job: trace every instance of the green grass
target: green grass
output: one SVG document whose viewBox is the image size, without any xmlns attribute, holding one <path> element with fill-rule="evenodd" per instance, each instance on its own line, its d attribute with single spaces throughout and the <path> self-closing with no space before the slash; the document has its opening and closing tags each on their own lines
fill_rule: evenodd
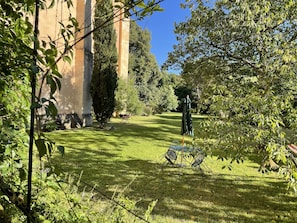
<svg viewBox="0 0 297 223">
<path fill-rule="evenodd" d="M 297 197 L 286 190 L 287 184 L 274 173 L 264 174 L 258 172 L 258 164 L 246 160 L 243 164 L 234 164 L 232 170 L 222 169 L 226 162 L 218 161 L 216 157 L 207 156 L 202 166 L 203 172 L 186 167 L 181 168 L 166 166 L 164 155 L 168 147 L 174 141 L 181 143 L 182 138 L 180 134 L 181 114 L 173 113 L 166 113 L 161 115 L 145 117 L 132 117 L 128 122 L 124 122 L 119 119 L 112 119 L 110 124 L 115 128 L 111 130 L 101 130 L 95 127 L 54 132 L 47 134 L 58 143 L 65 146 L 66 152 L 64 157 L 56 157 L 55 161 L 59 163 L 64 170 L 79 175 L 83 170 L 82 181 L 90 185 L 96 185 L 97 190 L 111 197 L 115 193 L 120 192 L 130 199 L 137 201 L 137 207 L 146 209 L 151 201 L 159 200 L 153 210 L 150 222 L 168 222 L 172 223 L 183 222 L 247 222 L 251 223 L 266 222 L 297 222 Z M 194 116 L 194 126 L 203 121 L 202 117 Z M 185 137 L 185 143 L 191 143 L 191 137 Z M 83 184 L 81 190 L 86 190 Z"/>
</svg>

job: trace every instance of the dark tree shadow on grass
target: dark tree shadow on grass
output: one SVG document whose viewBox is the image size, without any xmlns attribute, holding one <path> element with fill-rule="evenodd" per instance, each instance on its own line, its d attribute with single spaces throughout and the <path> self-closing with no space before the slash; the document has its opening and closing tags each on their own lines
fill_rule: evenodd
<svg viewBox="0 0 297 223">
<path fill-rule="evenodd" d="M 138 201 L 137 205 L 145 209 L 151 201 L 158 200 L 152 214 L 158 216 L 171 217 L 182 221 L 208 222 L 249 222 L 253 223 L 264 222 L 297 222 L 297 206 L 295 198 L 285 193 L 287 184 L 281 181 L 265 180 L 266 184 L 260 182 L 266 177 L 232 177 L 232 171 L 230 175 L 212 174 L 206 171 L 204 175 L 200 171 L 187 168 L 180 168 L 164 165 L 163 160 L 158 163 L 150 160 L 118 157 L 119 151 L 128 144 L 124 139 L 128 137 L 134 138 L 139 137 L 143 140 L 149 140 L 162 141 L 174 130 L 180 131 L 177 126 L 178 118 L 163 120 L 162 130 L 152 127 L 147 127 L 130 123 L 120 123 L 114 124 L 116 130 L 102 132 L 106 137 L 99 138 L 95 128 L 84 129 L 70 132 L 60 132 L 59 137 L 55 137 L 56 141 L 72 148 L 63 158 L 57 157 L 55 161 L 60 164 L 62 168 L 68 172 L 72 172 L 78 175 L 83 171 L 80 191 L 93 189 L 85 187 L 84 182 L 90 185 L 97 185 L 97 189 L 110 197 L 116 192 L 122 193 L 129 198 Z M 109 133 L 116 137 L 118 141 L 113 141 L 108 138 Z M 111 146 L 107 148 L 101 147 L 99 143 L 106 143 Z M 98 144 L 98 149 L 91 148 L 89 144 Z"/>
<path fill-rule="evenodd" d="M 63 168 L 73 171 L 79 174 L 79 171 L 83 170 L 81 190 L 85 189 L 84 181 L 91 185 L 97 185 L 98 190 L 111 197 L 115 192 L 122 193 L 129 198 L 138 201 L 137 205 L 145 209 L 151 201 L 158 200 L 157 204 L 153 211 L 153 215 L 158 215 L 166 217 L 170 217 L 182 220 L 191 220 L 199 222 L 250 222 L 254 223 L 263 222 L 297 222 L 296 214 L 297 209 L 295 199 L 288 195 L 284 194 L 286 184 L 282 182 L 272 182 L 268 185 L 254 185 L 253 181 L 262 179 L 254 179 L 250 177 L 234 180 L 227 179 L 224 175 L 212 175 L 208 174 L 204 175 L 198 170 L 194 171 L 181 168 L 176 168 L 144 160 L 133 160 L 110 162 L 108 159 L 114 155 L 110 153 L 98 151 L 96 157 L 102 156 L 102 159 L 92 159 L 93 150 L 88 153 L 68 155 L 67 162 L 61 163 Z M 77 166 L 72 164 L 83 156 L 83 165 Z M 122 190 L 133 180 L 133 182 L 124 192 Z M 90 186 L 87 190 L 92 190 Z"/>
</svg>

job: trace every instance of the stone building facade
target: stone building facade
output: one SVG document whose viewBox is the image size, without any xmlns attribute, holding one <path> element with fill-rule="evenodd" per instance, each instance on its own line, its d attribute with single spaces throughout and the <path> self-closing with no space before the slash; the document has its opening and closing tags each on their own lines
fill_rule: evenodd
<svg viewBox="0 0 297 223">
<path fill-rule="evenodd" d="M 129 18 L 125 18 L 124 13 L 124 9 L 119 6 L 119 8 L 115 8 L 114 25 L 117 36 L 117 40 L 118 60 L 118 74 L 120 78 L 128 79 L 128 69 L 129 49 L 129 45 L 130 25 L 130 20 Z M 118 3 L 113 3 L 116 4 L 120 4 Z"/>
<path fill-rule="evenodd" d="M 61 60 L 58 64 L 59 70 L 63 77 L 61 80 L 61 91 L 55 95 L 59 114 L 77 114 L 82 121 L 84 126 L 88 126 L 92 125 L 92 99 L 90 93 L 90 88 L 93 66 L 93 42 L 92 35 L 89 35 L 74 46 L 73 57 L 72 63 L 70 64 Z M 88 33 L 93 29 L 94 14 L 96 5 L 96 0 L 72 0 L 73 4 L 73 7 L 69 9 L 65 1 L 58 0 L 53 8 L 46 10 L 42 10 L 40 13 L 39 28 L 39 36 L 40 40 L 48 40 L 49 37 L 56 40 L 58 50 L 64 43 L 61 36 L 59 23 L 67 24 L 70 14 L 76 18 L 79 24 L 80 30 L 76 35 L 72 41 L 75 41 Z M 122 78 L 127 78 L 128 74 L 129 42 L 129 37 L 130 23 L 129 19 L 124 18 L 123 11 L 118 8 L 115 8 L 114 25 L 117 35 L 118 63 L 118 75 Z M 47 91 L 44 91 L 43 96 L 47 96 Z"/>
</svg>

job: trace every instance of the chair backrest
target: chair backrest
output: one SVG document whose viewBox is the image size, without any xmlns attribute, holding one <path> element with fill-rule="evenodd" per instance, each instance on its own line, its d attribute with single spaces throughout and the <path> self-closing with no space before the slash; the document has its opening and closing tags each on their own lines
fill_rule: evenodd
<svg viewBox="0 0 297 223">
<path fill-rule="evenodd" d="M 177 155 L 175 151 L 171 149 L 168 149 L 168 150 L 165 155 L 165 157 L 169 163 L 174 164 L 175 160 L 176 162 L 177 156 Z"/>
</svg>

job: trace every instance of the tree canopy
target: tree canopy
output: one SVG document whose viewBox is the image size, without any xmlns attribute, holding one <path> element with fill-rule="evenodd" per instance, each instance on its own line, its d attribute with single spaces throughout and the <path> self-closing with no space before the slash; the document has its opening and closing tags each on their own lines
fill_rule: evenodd
<svg viewBox="0 0 297 223">
<path fill-rule="evenodd" d="M 173 110 L 177 107 L 177 99 L 174 94 L 173 87 L 168 73 L 161 71 L 159 65 L 157 64 L 155 56 L 150 52 L 151 47 L 150 44 L 151 36 L 149 30 L 143 30 L 136 22 L 132 21 L 131 23 L 130 34 L 129 53 L 130 51 L 129 62 L 129 78 L 134 80 L 135 86 L 138 92 L 139 100 L 145 105 L 146 109 L 146 113 L 156 113 L 164 111 Z"/>
<path fill-rule="evenodd" d="M 297 43 L 296 18 L 297 2 L 288 0 L 281 1 L 267 0 L 262 1 L 252 0 L 235 1 L 217 0 L 212 7 L 200 0 L 190 0 L 182 7 L 190 7 L 192 16 L 186 21 L 176 25 L 175 30 L 178 42 L 174 47 L 174 51 L 169 54 L 167 65 L 179 66 L 183 71 L 182 77 L 191 85 L 195 84 L 201 91 L 201 102 L 209 105 L 210 112 L 226 120 L 225 124 L 228 128 L 227 133 L 222 126 L 217 129 L 219 138 L 222 139 L 220 145 L 226 151 L 220 155 L 224 158 L 241 161 L 249 154 L 256 149 L 258 153 L 263 155 L 263 166 L 267 163 L 266 160 L 272 160 L 281 166 L 280 170 L 291 182 L 295 182 L 297 174 L 296 165 L 286 145 L 295 141 L 287 131 L 287 127 L 294 131 L 296 116 L 295 100 L 296 96 L 296 57 Z"/>
<path fill-rule="evenodd" d="M 28 222 L 42 222 L 46 221 L 55 222 L 75 222 L 90 222 L 91 216 L 75 213 L 83 211 L 80 204 L 76 203 L 73 192 L 68 189 L 74 186 L 62 182 L 61 173 L 50 161 L 52 153 L 57 150 L 64 154 L 64 147 L 57 145 L 46 137 L 40 130 L 40 125 L 34 125 L 40 110 L 45 111 L 46 116 L 56 117 L 58 111 L 55 105 L 56 101 L 54 95 L 61 87 L 62 74 L 59 73 L 57 63 L 62 60 L 71 63 L 72 50 L 77 43 L 100 28 L 101 26 L 96 27 L 81 38 L 75 39 L 75 34 L 79 30 L 77 20 L 71 16 L 63 23 L 56 22 L 58 29 L 65 43 L 57 48 L 57 41 L 50 37 L 46 40 L 39 40 L 38 33 L 39 10 L 50 10 L 58 1 L 49 1 L 29 0 L 27 1 L 0 1 L 0 45 L 1 49 L 0 58 L 0 140 L 0 222 L 9 222 L 13 220 L 18 222 L 24 221 L 26 217 Z M 145 16 L 160 8 L 155 0 L 143 1 L 134 1 L 128 0 L 123 2 L 126 13 L 131 12 L 141 17 Z M 40 162 L 40 168 L 33 169 L 33 145 Z M 62 4 L 69 8 L 73 7 L 72 0 L 64 0 Z M 49 91 L 48 97 L 42 97 L 41 92 L 45 89 Z M 104 24 L 113 22 L 113 16 L 105 19 Z M 36 80 L 40 81 L 37 86 Z"/>
</svg>

